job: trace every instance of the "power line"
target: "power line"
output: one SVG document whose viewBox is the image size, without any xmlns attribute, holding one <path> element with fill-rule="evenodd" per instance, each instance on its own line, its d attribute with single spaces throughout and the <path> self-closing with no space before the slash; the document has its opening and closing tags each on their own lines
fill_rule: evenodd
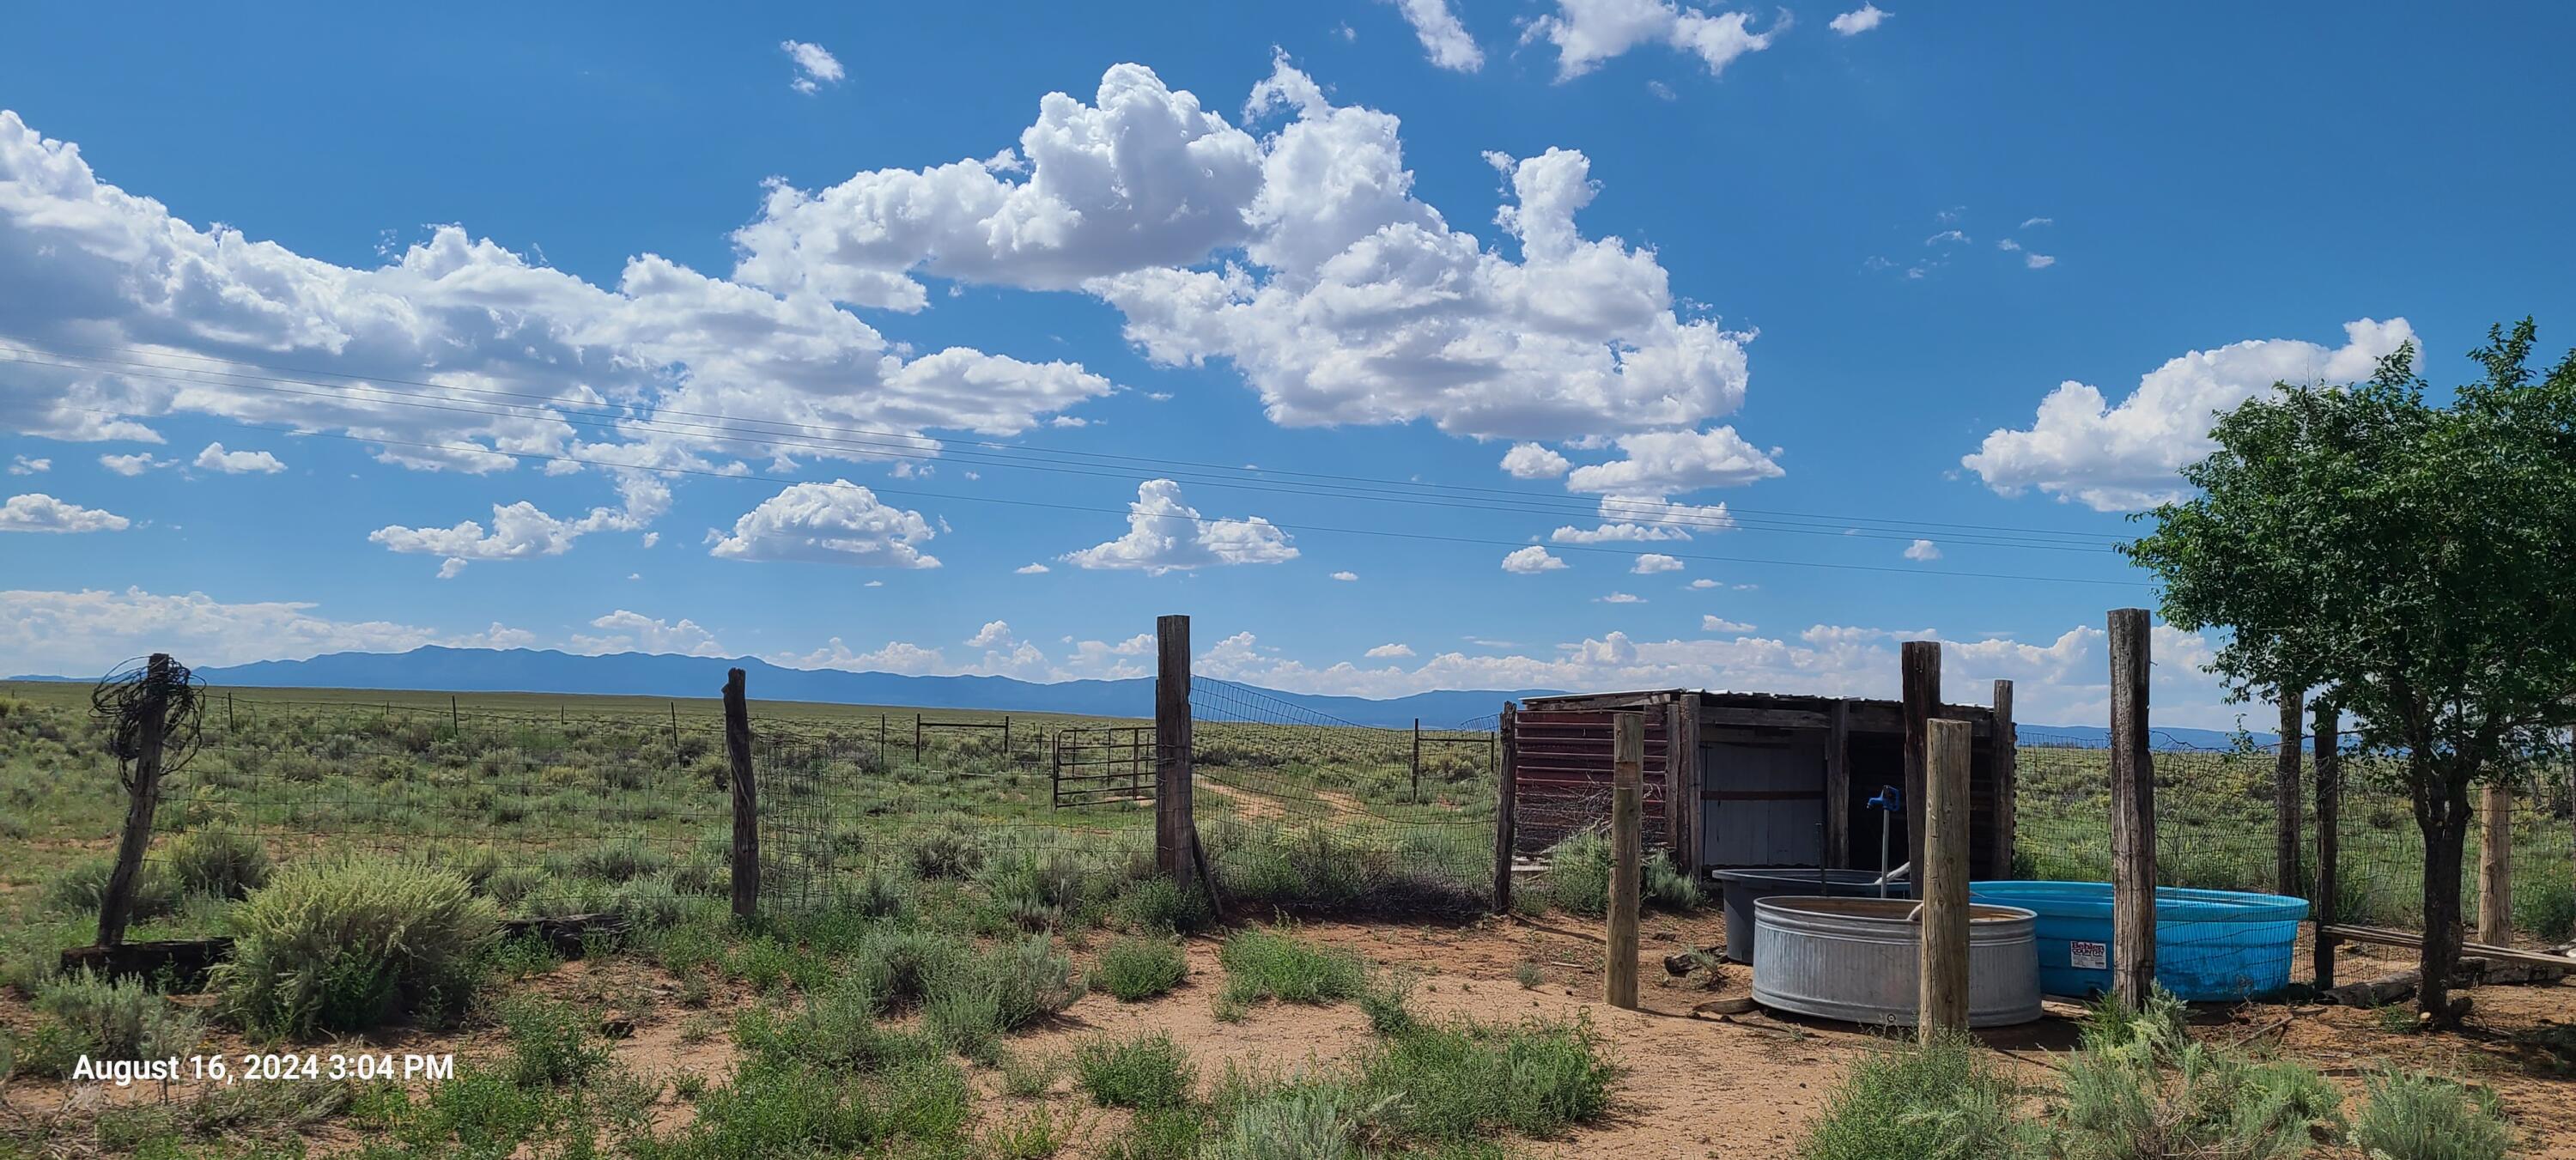
<svg viewBox="0 0 2576 1160">
<path fill-rule="evenodd" d="M 1244 523 L 1222 517 L 1188 516 L 1032 500 L 925 491 L 918 489 L 667 466 L 633 464 L 546 453 L 504 451 L 472 444 L 444 444 L 330 432 L 306 431 L 209 416 L 206 422 L 294 437 L 327 438 L 359 443 L 506 457 L 526 462 L 563 462 L 598 468 L 713 479 L 843 489 L 923 499 L 1189 522 L 1195 525 Z M 1689 553 L 1662 553 L 1678 559 L 1716 563 L 1888 573 L 1896 575 L 2135 587 L 2143 583 L 2131 580 L 1975 572 Z M 1423 542 L 1518 548 L 1534 546 L 1525 541 L 1269 521 L 1270 526 L 1299 533 L 1364 536 Z M 1558 543 L 1553 550 L 1635 556 L 1635 549 Z M 66 408 L 77 412 L 130 420 L 152 417 L 129 412 L 91 408 Z"/>
<path fill-rule="evenodd" d="M 1769 531 L 1901 540 L 1931 528 L 1945 535 L 1973 534 L 1956 542 L 2052 550 L 2098 550 L 2119 542 L 2116 536 L 2065 530 L 1777 511 L 1727 505 L 1724 517 L 1670 514 L 1667 503 L 1619 515 L 1620 500 L 1540 495 L 1506 489 L 1289 470 L 1240 469 L 1213 464 L 975 440 L 934 440 L 916 433 L 805 425 L 656 407 L 650 419 L 558 396 L 276 367 L 206 356 L 78 343 L 62 344 L 222 365 L 208 369 L 0 345 L 0 350 L 70 361 L 6 360 L 180 382 L 345 401 L 342 392 L 363 388 L 368 404 L 414 407 L 496 418 L 535 416 L 458 405 L 457 394 L 527 401 L 568 424 L 567 412 L 586 417 L 587 425 L 627 435 L 631 427 L 660 432 L 696 431 L 717 439 L 770 447 L 855 448 L 864 456 L 1121 478 L 1127 473 L 1078 469 L 1121 463 L 1191 484 L 1279 494 L 1308 495 L 1497 511 L 1526 511 L 1562 519 L 1594 518 L 1682 529 Z M 359 380 L 340 384 L 249 374 L 234 365 Z M 1317 480 L 1316 487 L 1300 489 L 1243 481 L 1241 475 Z M 384 389 L 385 382 L 442 392 L 435 397 Z M 1419 497 L 1384 495 L 1376 488 L 1398 488 L 1423 494 Z M 334 393 L 320 395 L 278 388 L 300 385 Z M 142 373 L 136 370 L 211 376 L 214 380 Z M 672 417 L 714 420 L 709 423 L 674 423 Z M 960 454 L 945 447 L 977 448 L 982 454 Z M 134 369 L 108 371 L 82 361 Z M 926 441 L 944 450 L 925 450 Z"/>
</svg>

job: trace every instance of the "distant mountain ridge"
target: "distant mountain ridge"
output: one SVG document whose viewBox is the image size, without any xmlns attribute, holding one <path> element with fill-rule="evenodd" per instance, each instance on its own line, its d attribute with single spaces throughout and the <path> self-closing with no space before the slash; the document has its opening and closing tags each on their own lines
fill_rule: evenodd
<svg viewBox="0 0 2576 1160">
<path fill-rule="evenodd" d="M 547 650 L 422 647 L 399 653 L 338 652 L 295 661 L 265 661 L 196 670 L 210 685 L 242 687 L 326 688 L 703 698 L 718 695 L 729 667 L 745 668 L 752 699 L 1146 718 L 1152 716 L 1153 680 L 1148 678 L 1040 683 L 998 676 L 915 676 L 890 673 L 792 669 L 755 658 L 720 658 L 638 653 L 586 655 Z M 1504 701 L 1563 692 L 1549 689 L 1436 691 L 1383 700 L 1299 693 L 1244 685 L 1279 704 L 1265 707 L 1361 726 L 1444 728 L 1495 716 Z M 2101 726 L 2058 726 L 2024 723 L 2019 728 L 2024 742 L 2105 748 L 2109 734 Z M 2235 735 L 2217 729 L 2156 729 L 2158 748 L 2230 748 Z M 84 680 L 88 678 L 24 676 L 21 680 Z M 2278 741 L 2272 734 L 2254 734 L 2256 745 Z"/>
<path fill-rule="evenodd" d="M 890 673 L 792 669 L 755 658 L 721 658 L 639 653 L 585 655 L 549 650 L 422 647 L 399 653 L 338 652 L 295 661 L 265 661 L 195 670 L 210 686 L 324 688 L 708 698 L 719 694 L 729 668 L 743 667 L 751 699 L 1145 718 L 1153 716 L 1152 678 L 1034 682 L 999 676 L 915 676 Z M 1418 718 L 1426 728 L 1444 728 L 1496 715 L 1504 702 L 1556 690 L 1435 691 L 1385 700 L 1306 694 L 1246 686 L 1282 704 L 1262 706 L 1292 720 L 1309 713 L 1326 722 L 1406 729 Z M 21 680 L 83 680 L 87 678 L 27 676 Z"/>
</svg>

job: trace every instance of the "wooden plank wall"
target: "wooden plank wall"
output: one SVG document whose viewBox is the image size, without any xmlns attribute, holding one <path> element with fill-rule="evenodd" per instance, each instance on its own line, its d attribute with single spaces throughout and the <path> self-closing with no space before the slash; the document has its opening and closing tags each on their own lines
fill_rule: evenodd
<svg viewBox="0 0 2576 1160">
<path fill-rule="evenodd" d="M 1613 770 L 1612 709 L 1568 711 L 1523 710 L 1514 715 L 1514 848 L 1521 854 L 1538 854 L 1584 826 L 1607 823 Z M 1645 749 L 1642 771 L 1643 830 L 1650 847 L 1663 847 L 1672 834 L 1670 771 L 1673 767 L 1671 716 L 1663 703 L 1637 704 L 1644 717 Z"/>
</svg>

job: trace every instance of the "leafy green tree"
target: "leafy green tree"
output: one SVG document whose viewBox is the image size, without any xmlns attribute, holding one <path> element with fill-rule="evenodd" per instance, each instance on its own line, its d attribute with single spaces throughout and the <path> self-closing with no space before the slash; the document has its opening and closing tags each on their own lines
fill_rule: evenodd
<svg viewBox="0 0 2576 1160">
<path fill-rule="evenodd" d="M 2419 1009 L 2441 1022 L 2455 1020 L 2447 985 L 2459 954 L 2463 852 L 2476 784 L 2505 776 L 2576 715 L 2576 352 L 2539 377 L 2528 368 L 2536 330 L 2528 318 L 2472 354 L 2485 376 L 2456 390 L 2447 406 L 2428 404 L 2411 343 L 2384 361 L 2370 381 L 2345 387 L 2282 387 L 2221 415 L 2212 433 L 2220 448 L 2184 472 L 2198 496 L 2146 513 L 2155 529 L 2125 550 L 2161 580 L 2163 616 L 2178 628 L 2229 630 L 2213 667 L 2241 697 L 2296 679 L 2354 717 L 2359 740 L 2392 756 L 2426 846 Z"/>
</svg>

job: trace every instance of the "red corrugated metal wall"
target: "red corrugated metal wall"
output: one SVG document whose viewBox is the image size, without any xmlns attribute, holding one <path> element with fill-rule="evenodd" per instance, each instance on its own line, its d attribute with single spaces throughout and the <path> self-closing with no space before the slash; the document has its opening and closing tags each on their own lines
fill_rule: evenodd
<svg viewBox="0 0 2576 1160">
<path fill-rule="evenodd" d="M 1516 853 L 1538 854 L 1575 831 L 1608 821 L 1612 774 L 1612 711 L 1523 711 L 1514 714 L 1514 844 Z M 1670 741 L 1665 714 L 1658 705 L 1644 714 L 1644 754 L 1642 770 L 1643 828 L 1648 849 L 1665 847 L 1670 793 Z"/>
</svg>

